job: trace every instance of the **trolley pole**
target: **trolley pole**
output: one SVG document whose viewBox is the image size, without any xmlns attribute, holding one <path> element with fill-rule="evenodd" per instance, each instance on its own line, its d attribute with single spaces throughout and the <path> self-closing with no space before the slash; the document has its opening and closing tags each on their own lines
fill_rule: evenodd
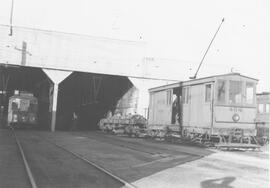
<svg viewBox="0 0 270 188">
<path fill-rule="evenodd" d="M 210 43 L 207 48 L 207 49 L 203 56 L 202 60 L 201 60 L 198 68 L 194 76 L 192 77 L 188 77 L 191 79 L 196 79 L 198 72 L 205 58 L 205 57 L 209 50 L 214 40 L 222 25 L 225 20 L 224 18 L 223 18 L 219 26 L 212 39 Z"/>
</svg>

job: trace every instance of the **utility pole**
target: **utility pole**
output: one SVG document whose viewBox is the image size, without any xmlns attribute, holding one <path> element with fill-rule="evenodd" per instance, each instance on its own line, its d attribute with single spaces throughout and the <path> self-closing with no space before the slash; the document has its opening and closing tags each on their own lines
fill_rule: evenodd
<svg viewBox="0 0 270 188">
<path fill-rule="evenodd" d="M 194 76 L 192 77 L 188 77 L 191 79 L 196 79 L 198 72 L 202 64 L 204 59 L 210 48 L 214 40 L 222 25 L 225 20 L 224 18 L 223 18 L 219 26 L 212 39 L 209 45 L 208 46 L 208 47 L 206 51 L 203 56 L 202 60 L 201 60 L 198 68 Z"/>
<path fill-rule="evenodd" d="M 13 20 L 13 14 L 14 0 L 12 0 L 10 16 L 10 31 L 9 36 L 12 36 L 13 34 L 13 24 L 12 26 L 13 22 L 12 24 Z"/>
</svg>

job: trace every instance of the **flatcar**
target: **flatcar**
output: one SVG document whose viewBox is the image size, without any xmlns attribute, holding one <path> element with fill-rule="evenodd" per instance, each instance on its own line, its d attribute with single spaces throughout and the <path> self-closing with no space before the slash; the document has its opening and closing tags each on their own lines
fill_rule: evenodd
<svg viewBox="0 0 270 188">
<path fill-rule="evenodd" d="M 184 81 L 169 85 L 153 88 L 149 90 L 150 98 L 149 111 L 149 115 L 148 119 L 149 125 L 179 125 L 179 130 L 182 136 L 201 139 L 221 143 L 245 143 L 250 144 L 251 142 L 256 143 L 253 136 L 256 136 L 256 125 L 255 121 L 256 115 L 256 87 L 258 80 L 250 77 L 244 76 L 238 73 L 231 73 Z"/>
<path fill-rule="evenodd" d="M 31 126 L 35 126 L 37 123 L 38 102 L 37 98 L 32 95 L 34 94 L 27 92 L 23 92 L 15 91 L 15 94 L 9 98 L 8 115 L 8 126 L 20 127 Z"/>
</svg>

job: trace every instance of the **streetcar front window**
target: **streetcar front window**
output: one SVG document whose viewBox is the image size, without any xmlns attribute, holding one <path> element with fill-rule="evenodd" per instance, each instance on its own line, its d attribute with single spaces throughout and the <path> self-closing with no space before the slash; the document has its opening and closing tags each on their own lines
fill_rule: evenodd
<svg viewBox="0 0 270 188">
<path fill-rule="evenodd" d="M 239 81 L 232 81 L 231 79 L 229 86 L 229 103 L 232 104 L 241 104 L 242 102 L 242 88 L 243 82 Z"/>
<path fill-rule="evenodd" d="M 36 112 L 37 110 L 37 105 L 34 103 L 30 103 L 30 105 L 28 111 L 31 112 Z"/>
<path fill-rule="evenodd" d="M 255 96 L 254 92 L 255 94 L 254 89 L 254 84 L 249 82 L 247 82 L 246 85 L 246 94 L 245 92 L 246 96 L 246 103 L 249 104 L 253 104 L 254 102 L 254 94 Z"/>
<path fill-rule="evenodd" d="M 257 109 L 258 113 L 264 113 L 264 104 L 258 104 L 258 105 Z"/>
<path fill-rule="evenodd" d="M 12 107 L 11 106 L 12 110 L 18 110 L 18 102 L 17 104 L 14 100 L 11 105 Z"/>
<path fill-rule="evenodd" d="M 20 110 L 23 111 L 28 111 L 28 109 L 30 105 L 30 100 L 21 100 Z"/>
</svg>

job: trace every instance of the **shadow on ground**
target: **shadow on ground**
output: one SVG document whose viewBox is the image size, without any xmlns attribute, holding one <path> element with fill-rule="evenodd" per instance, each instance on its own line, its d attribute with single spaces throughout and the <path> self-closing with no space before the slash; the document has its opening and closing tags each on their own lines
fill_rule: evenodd
<svg viewBox="0 0 270 188">
<path fill-rule="evenodd" d="M 212 179 L 206 180 L 202 182 L 201 183 L 201 187 L 204 188 L 234 188 L 234 187 L 230 185 L 236 178 L 231 176 L 229 176 L 227 177 L 215 179 Z"/>
</svg>

